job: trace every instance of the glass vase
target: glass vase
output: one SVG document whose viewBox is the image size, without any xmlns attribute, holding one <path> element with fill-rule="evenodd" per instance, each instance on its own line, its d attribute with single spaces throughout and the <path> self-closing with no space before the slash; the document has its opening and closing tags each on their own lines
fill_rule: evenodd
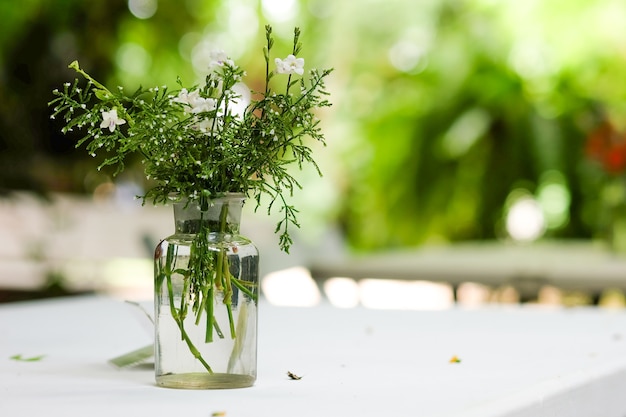
<svg viewBox="0 0 626 417">
<path fill-rule="evenodd" d="M 258 283 L 259 252 L 250 240 L 238 234 L 244 195 L 229 193 L 223 197 L 192 202 L 183 201 L 174 204 L 175 234 L 161 241 L 155 251 L 155 373 L 157 385 L 174 388 L 203 389 L 238 388 L 252 386 L 256 378 Z"/>
</svg>

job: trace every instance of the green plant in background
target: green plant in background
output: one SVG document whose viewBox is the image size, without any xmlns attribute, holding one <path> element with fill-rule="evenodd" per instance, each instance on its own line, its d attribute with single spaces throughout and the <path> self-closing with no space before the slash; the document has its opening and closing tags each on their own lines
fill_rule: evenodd
<svg viewBox="0 0 626 417">
<path fill-rule="evenodd" d="M 596 191 L 603 179 L 588 166 L 583 150 L 588 132 L 607 120 L 624 130 L 625 63 L 620 52 L 625 42 L 626 12 L 620 0 L 496 2 L 485 0 L 440 0 L 416 3 L 409 0 L 374 1 L 377 7 L 364 7 L 357 1 L 299 0 L 290 16 L 305 30 L 307 45 L 338 68 L 328 89 L 337 92 L 333 114 L 323 120 L 334 144 L 320 163 L 325 175 L 323 184 L 314 175 L 302 181 L 323 189 L 327 198 L 298 197 L 320 213 L 316 221 L 338 222 L 353 248 L 370 250 L 419 244 L 500 237 L 499 227 L 508 197 L 520 187 L 541 201 L 543 191 L 554 185 L 570 197 L 559 204 L 559 220 L 548 228 L 548 237 L 589 238 L 594 234 L 601 203 Z M 64 57 L 68 63 L 78 52 L 81 63 L 99 71 L 99 77 L 134 90 L 140 81 L 158 85 L 179 73 L 189 80 L 204 46 L 225 37 L 237 52 L 237 60 L 251 69 L 250 85 L 262 85 L 263 77 L 254 76 L 257 65 L 250 53 L 261 22 L 273 17 L 256 3 L 233 1 L 202 2 L 161 0 L 154 16 L 138 19 L 124 6 L 89 6 L 77 1 L 63 2 L 63 8 L 44 7 L 45 0 L 30 0 L 26 7 L 3 4 L 12 23 L 0 31 L 0 47 L 5 49 L 4 65 L 16 66 L 0 82 L 3 86 L 2 133 L 12 145 L 3 147 L 2 157 L 19 167 L 14 178 L 46 166 L 46 185 L 57 189 L 90 192 L 94 187 L 84 182 L 85 173 L 109 154 L 91 158 L 36 143 L 36 139 L 52 136 L 52 126 L 29 134 L 24 127 L 46 125 L 28 122 L 37 112 L 33 110 L 15 111 L 26 98 L 43 96 L 50 89 L 22 83 L 14 74 L 39 73 L 38 84 L 48 76 L 49 63 Z M 51 27 L 40 38 L 57 40 L 36 42 L 19 34 L 34 26 L 38 16 Z M 275 25 L 277 43 L 288 42 L 283 22 Z M 10 162 L 0 164 L 0 177 L 9 166 Z M 71 155 L 72 178 L 65 168 Z M 129 162 L 127 173 L 141 168 Z M 108 181 L 106 169 L 97 180 Z M 75 44 L 73 56 L 66 49 Z M 49 143 L 63 143 L 50 137 Z"/>
<path fill-rule="evenodd" d="M 615 254 L 624 255 L 626 250 L 626 130 L 620 130 L 609 121 L 605 121 L 590 133 L 586 144 L 585 151 L 590 163 L 590 170 L 595 167 L 593 180 L 596 186 L 598 199 L 598 214 L 595 218 L 595 235 L 604 241 L 607 247 Z"/>
<path fill-rule="evenodd" d="M 180 201 L 199 205 L 201 212 L 207 211 L 214 200 L 228 194 L 239 193 L 255 198 L 258 208 L 262 203 L 261 196 L 268 196 L 268 215 L 277 204 L 281 217 L 276 227 L 280 248 L 287 252 L 291 244 L 290 227 L 299 227 L 296 208 L 286 200 L 300 184 L 287 170 L 287 165 L 294 164 L 301 168 L 308 163 L 318 168 L 304 139 L 326 143 L 314 110 L 330 106 L 323 82 L 332 70 L 311 70 L 305 75 L 303 58 L 297 57 L 301 50 L 300 30 L 295 28 L 291 53 L 285 59 L 271 58 L 274 43 L 272 28 L 268 25 L 266 31 L 264 90 L 251 92 L 252 100 L 247 104 L 237 90 L 246 74 L 223 51 L 214 51 L 203 86 L 185 87 L 171 90 L 166 86 L 138 90 L 128 95 L 122 87 L 112 91 L 89 75 L 74 61 L 69 65 L 86 79 L 88 83 L 65 83 L 62 89 L 53 91 L 57 98 L 48 104 L 53 107 L 52 118 L 62 117 L 65 123 L 63 133 L 81 129 L 87 132 L 76 146 L 84 145 L 91 156 L 103 151 L 114 154 L 102 163 L 100 167 L 114 165 L 121 172 L 129 155 L 140 154 L 146 175 L 154 184 L 141 197 L 156 204 Z M 233 286 L 256 301 L 257 291 L 230 274 L 226 247 L 216 253 L 208 247 L 209 234 L 217 230 L 221 235 L 233 235 L 228 223 L 229 205 L 224 203 L 217 227 L 201 220 L 197 226 L 188 264 L 182 269 L 174 263 L 174 247 L 170 246 L 163 265 L 158 262 L 156 270 L 157 289 L 166 284 L 172 294 L 172 275 L 184 277 L 184 285 L 192 294 L 188 297 L 183 297 L 179 306 L 174 305 L 174 296 L 169 296 L 171 313 L 192 353 L 211 373 L 211 368 L 201 357 L 188 336 L 183 324 L 188 313 L 195 314 L 197 326 L 202 315 L 207 314 L 206 342 L 212 342 L 213 327 L 223 337 L 213 315 L 214 295 L 216 290 L 222 291 L 229 318 L 230 336 L 235 339 L 235 328 L 230 309 L 230 300 Z M 274 76 L 283 78 L 283 90 L 273 88 Z"/>
<path fill-rule="evenodd" d="M 345 145 L 349 166 L 340 174 L 348 196 L 343 201 L 342 223 L 353 247 L 371 250 L 475 239 L 492 239 L 503 236 L 501 226 L 507 199 L 518 189 L 525 189 L 548 209 L 558 209 L 546 234 L 555 237 L 590 237 L 594 226 L 586 215 L 596 212 L 590 205 L 595 198 L 582 150 L 588 133 L 605 117 L 623 121 L 623 100 L 626 84 L 620 75 L 626 68 L 624 61 L 614 59 L 611 52 L 625 40 L 618 23 L 626 18 L 624 8 L 616 9 L 616 2 L 610 1 L 568 2 L 567 8 L 548 1 L 517 4 L 474 1 L 441 1 L 409 9 L 401 1 L 379 10 L 356 12 L 356 5 L 346 5 L 343 12 L 360 15 L 347 23 L 345 44 L 364 45 L 355 54 L 349 55 L 345 46 L 341 53 L 358 58 L 344 63 L 344 80 L 350 85 L 334 113 L 339 129 L 353 143 Z M 577 28 L 581 25 L 600 29 L 590 36 Z M 370 33 L 366 28 L 374 22 L 395 22 L 391 25 L 378 24 Z M 559 190 L 550 195 L 545 190 Z"/>
</svg>

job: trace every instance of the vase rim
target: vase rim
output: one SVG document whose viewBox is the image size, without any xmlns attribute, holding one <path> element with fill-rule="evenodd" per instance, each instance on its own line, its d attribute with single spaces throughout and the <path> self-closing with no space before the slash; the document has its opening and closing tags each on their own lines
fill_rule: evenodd
<svg viewBox="0 0 626 417">
<path fill-rule="evenodd" d="M 213 196 L 208 199 L 210 201 L 225 199 L 246 199 L 246 194 L 242 192 L 225 192 L 223 193 L 217 193 Z M 199 198 L 191 199 L 186 196 L 182 196 L 176 193 L 171 193 L 168 197 L 169 201 L 174 204 L 177 204 L 191 202 L 199 202 L 200 200 Z"/>
</svg>

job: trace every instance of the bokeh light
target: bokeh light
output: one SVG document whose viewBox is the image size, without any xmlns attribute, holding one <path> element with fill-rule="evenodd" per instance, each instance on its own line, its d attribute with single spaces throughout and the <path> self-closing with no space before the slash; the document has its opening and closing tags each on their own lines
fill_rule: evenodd
<svg viewBox="0 0 626 417">
<path fill-rule="evenodd" d="M 128 7 L 130 12 L 136 17 L 140 19 L 148 19 L 152 17 L 157 11 L 158 7 L 158 0 L 128 0 Z"/>
<path fill-rule="evenodd" d="M 295 17 L 299 10 L 299 4 L 298 0 L 263 0 L 261 1 L 263 13 L 270 22 L 278 22 L 276 23 L 285 22 L 291 20 Z"/>
<path fill-rule="evenodd" d="M 121 71 L 133 77 L 139 78 L 144 76 L 149 70 L 152 63 L 152 58 L 145 48 L 138 44 L 129 42 L 121 45 L 118 49 L 116 56 L 116 64 Z"/>
<path fill-rule="evenodd" d="M 540 206 L 536 200 L 530 195 L 521 195 L 512 201 L 506 216 L 506 230 L 508 234 L 513 240 L 520 241 L 532 241 L 538 239 L 545 231 L 545 220 Z"/>
</svg>

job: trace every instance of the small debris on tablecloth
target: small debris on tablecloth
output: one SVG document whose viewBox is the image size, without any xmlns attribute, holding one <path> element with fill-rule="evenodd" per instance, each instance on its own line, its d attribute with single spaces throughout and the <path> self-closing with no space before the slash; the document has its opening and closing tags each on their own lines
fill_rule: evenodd
<svg viewBox="0 0 626 417">
<path fill-rule="evenodd" d="M 222 417 L 226 416 L 226 412 L 224 411 L 216 411 L 211 414 L 211 417 Z"/>
<path fill-rule="evenodd" d="M 449 363 L 461 363 L 461 359 L 457 356 L 455 355 L 450 358 Z"/>
<path fill-rule="evenodd" d="M 302 379 L 302 377 L 295 374 L 289 371 L 287 371 L 287 373 L 288 377 L 292 380 L 298 380 Z"/>
</svg>

